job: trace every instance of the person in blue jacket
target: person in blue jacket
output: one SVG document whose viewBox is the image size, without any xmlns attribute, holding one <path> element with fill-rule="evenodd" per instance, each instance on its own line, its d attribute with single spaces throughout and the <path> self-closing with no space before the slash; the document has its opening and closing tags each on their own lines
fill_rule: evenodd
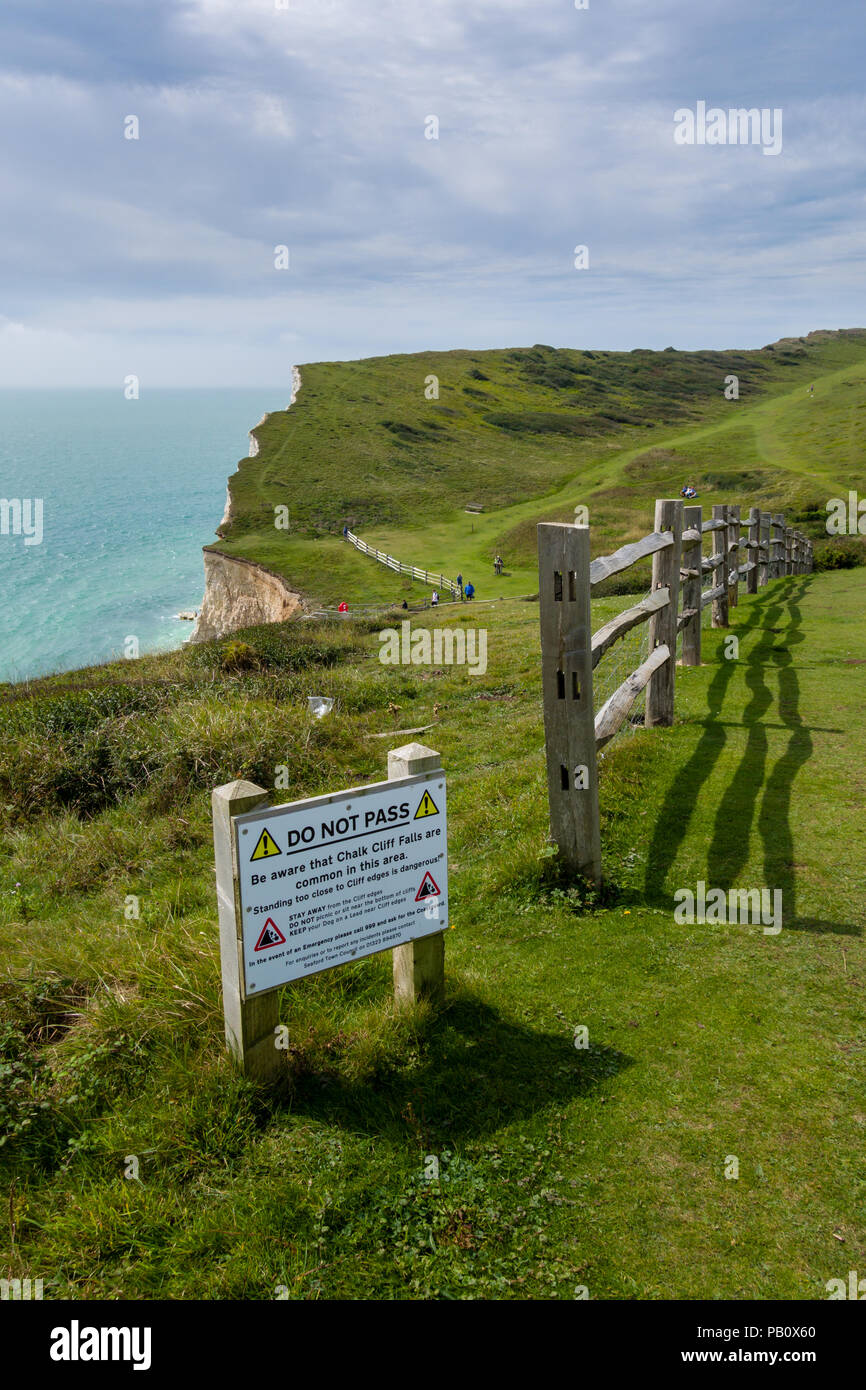
<svg viewBox="0 0 866 1390">
<path fill-rule="evenodd" d="M 464 587 L 464 592 L 466 599 L 471 601 L 474 595 L 475 591 L 474 585 L 468 581 Z"/>
</svg>

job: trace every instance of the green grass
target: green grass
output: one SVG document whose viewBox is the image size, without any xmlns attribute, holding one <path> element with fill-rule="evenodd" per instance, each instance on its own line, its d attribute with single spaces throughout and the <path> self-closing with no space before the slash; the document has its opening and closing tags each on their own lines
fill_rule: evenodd
<svg viewBox="0 0 866 1390">
<path fill-rule="evenodd" d="M 685 481 L 697 485 L 703 505 L 735 499 L 776 511 L 817 539 L 825 535 L 827 499 L 866 488 L 862 438 L 866 393 L 866 329 L 837 334 L 819 333 L 749 352 L 593 352 L 546 348 L 413 354 L 301 367 L 302 387 L 291 410 L 275 413 L 256 431 L 260 452 L 230 479 L 234 519 L 215 548 L 261 562 L 281 574 L 313 603 L 389 601 L 420 592 L 420 586 L 355 551 L 339 538 L 345 520 L 364 539 L 404 561 L 474 581 L 480 598 L 527 595 L 536 592 L 535 527 L 539 520 L 572 520 L 576 504 L 589 506 L 594 555 L 646 534 L 656 496 L 677 496 Z M 276 530 L 274 507 L 289 506 L 290 530 Z M 724 399 L 725 377 L 739 376 L 739 400 Z M 439 383 L 439 399 L 426 399 L 425 384 L 435 374 Z M 505 574 L 495 577 L 492 561 L 497 550 L 504 556 Z M 479 516 L 465 512 L 469 502 L 485 506 Z"/>
<path fill-rule="evenodd" d="M 47 1297 L 143 1298 L 488 1298 L 572 1299 L 580 1285 L 594 1298 L 825 1298 L 825 1281 L 866 1265 L 863 1226 L 864 769 L 866 762 L 862 637 L 864 570 L 782 579 L 731 611 L 740 658 L 725 659 L 723 632 L 704 632 L 704 666 L 678 672 L 676 726 L 620 736 L 600 767 L 606 895 L 600 904 L 561 874 L 548 848 L 536 605 L 512 599 L 436 617 L 488 626 L 488 672 L 382 667 L 372 624 L 287 624 L 237 633 L 254 655 L 213 644 L 6 689 L 0 707 L 0 1099 L 4 1277 L 44 1277 Z M 440 751 L 448 777 L 451 909 L 445 1009 L 394 1013 L 387 954 L 296 983 L 280 995 L 290 1043 L 281 1083 L 264 1090 L 236 1075 L 223 1046 L 209 800 L 211 786 L 242 776 L 273 787 L 278 765 L 290 768 L 289 800 L 379 778 L 403 728 L 429 725 L 420 738 Z M 749 925 L 676 925 L 672 894 L 703 879 L 713 885 L 782 888 L 786 925 L 777 937 Z M 334 695 L 335 710 L 320 722 L 305 713 L 307 694 Z M 593 605 L 596 627 L 623 603 L 610 598 Z M 729 1155 L 739 1158 L 739 1179 L 724 1178 Z M 588 1028 L 588 1048 L 573 1046 L 577 1026 Z"/>
</svg>

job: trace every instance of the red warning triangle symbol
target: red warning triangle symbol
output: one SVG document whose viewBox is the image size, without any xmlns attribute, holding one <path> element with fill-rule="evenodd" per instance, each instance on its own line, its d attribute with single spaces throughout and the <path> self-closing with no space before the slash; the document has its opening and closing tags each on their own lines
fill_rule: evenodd
<svg viewBox="0 0 866 1390">
<path fill-rule="evenodd" d="M 429 872 L 426 872 L 415 899 L 416 902 L 424 900 L 432 896 L 438 896 L 440 891 L 434 880 Z"/>
<path fill-rule="evenodd" d="M 270 917 L 268 918 L 264 926 L 254 949 L 256 951 L 264 950 L 279 944 L 285 944 L 285 937 Z"/>
</svg>

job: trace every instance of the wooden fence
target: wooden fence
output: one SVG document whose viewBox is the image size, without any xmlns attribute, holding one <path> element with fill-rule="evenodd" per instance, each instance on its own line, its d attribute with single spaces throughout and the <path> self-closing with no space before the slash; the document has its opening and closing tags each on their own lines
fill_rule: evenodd
<svg viewBox="0 0 866 1390">
<path fill-rule="evenodd" d="M 450 593 L 452 598 L 458 599 L 461 593 L 460 585 L 441 574 L 435 574 L 417 566 L 406 564 L 383 552 L 370 546 L 355 534 L 347 530 L 344 534 L 344 538 L 362 553 L 368 555 L 396 572 L 407 575 L 434 588 L 445 590 Z"/>
<path fill-rule="evenodd" d="M 545 734 L 551 833 L 567 866 L 598 884 L 601 880 L 597 754 L 622 728 L 636 699 L 646 687 L 646 726 L 673 724 L 678 636 L 682 634 L 680 665 L 701 665 L 701 614 L 711 604 L 713 627 L 728 627 L 730 607 L 737 605 L 740 581 L 745 581 L 749 594 L 781 576 L 810 573 L 813 565 L 812 541 L 786 525 L 784 516 L 752 508 L 742 526 L 739 505 L 713 505 L 711 517 L 704 519 L 702 506 L 685 506 L 679 498 L 656 500 L 654 532 L 606 556 L 590 561 L 590 528 L 550 523 L 538 524 L 539 589 Z M 651 594 L 592 633 L 590 603 L 593 586 L 652 556 Z M 595 715 L 593 704 L 593 670 L 624 633 L 648 621 L 650 656 L 628 675 Z M 703 555 L 704 537 L 712 542 L 711 554 Z"/>
</svg>

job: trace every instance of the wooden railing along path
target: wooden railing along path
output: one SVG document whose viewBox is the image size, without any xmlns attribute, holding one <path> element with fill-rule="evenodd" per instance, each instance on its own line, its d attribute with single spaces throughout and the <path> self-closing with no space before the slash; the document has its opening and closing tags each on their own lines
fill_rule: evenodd
<svg viewBox="0 0 866 1390">
<path fill-rule="evenodd" d="M 460 598 L 460 585 L 441 574 L 435 574 L 417 566 L 407 564 L 369 545 L 351 531 L 345 531 L 344 538 L 362 553 L 368 555 L 395 571 L 409 576 L 434 588 L 449 592 L 452 598 Z"/>
<path fill-rule="evenodd" d="M 701 613 L 712 604 L 712 627 L 728 627 L 730 607 L 737 605 L 739 584 L 744 579 L 749 593 L 784 575 L 811 573 L 813 566 L 812 541 L 785 524 L 784 516 L 750 508 L 746 531 L 741 530 L 739 505 L 717 504 L 705 520 L 701 505 L 685 506 L 679 498 L 656 501 L 654 532 L 606 556 L 590 561 L 590 528 L 550 523 L 538 524 L 539 587 L 545 732 L 551 832 L 567 865 L 592 881 L 601 882 L 597 753 L 619 732 L 640 692 L 647 688 L 645 725 L 669 725 L 673 723 L 678 635 L 682 634 L 680 665 L 701 665 Z M 593 586 L 652 555 L 651 594 L 592 633 L 590 602 Z M 642 622 L 649 622 L 649 657 L 620 684 L 596 715 L 593 709 L 593 670 L 623 635 Z M 704 537 L 712 541 L 712 554 L 703 556 Z"/>
</svg>

